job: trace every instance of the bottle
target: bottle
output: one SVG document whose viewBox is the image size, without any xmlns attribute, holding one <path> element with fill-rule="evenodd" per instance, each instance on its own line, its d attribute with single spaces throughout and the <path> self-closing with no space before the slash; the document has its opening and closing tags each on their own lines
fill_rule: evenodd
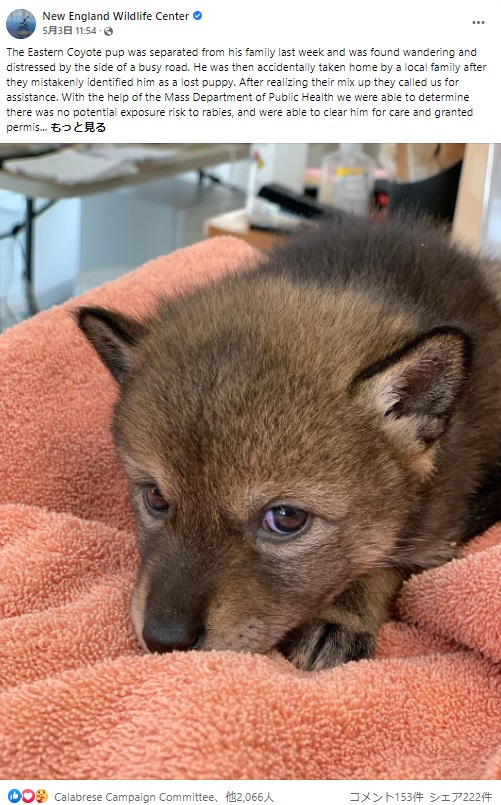
<svg viewBox="0 0 501 805">
<path fill-rule="evenodd" d="M 338 150 L 325 156 L 322 162 L 322 167 L 320 187 L 320 201 L 353 214 L 368 215 L 370 195 L 374 184 L 374 172 L 376 168 L 376 162 L 362 151 L 361 144 L 349 143 L 342 143 Z"/>
</svg>

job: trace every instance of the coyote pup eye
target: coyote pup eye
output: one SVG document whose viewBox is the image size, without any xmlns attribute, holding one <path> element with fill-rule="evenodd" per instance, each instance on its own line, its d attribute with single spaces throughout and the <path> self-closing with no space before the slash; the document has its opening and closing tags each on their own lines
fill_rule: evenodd
<svg viewBox="0 0 501 805">
<path fill-rule="evenodd" d="M 165 499 L 158 488 L 155 484 L 147 484 L 144 489 L 144 499 L 147 506 L 154 514 L 162 514 L 166 513 L 169 507 L 169 503 Z"/>
<path fill-rule="evenodd" d="M 262 521 L 262 527 L 265 532 L 282 536 L 294 535 L 303 530 L 311 523 L 311 517 L 308 512 L 291 505 L 284 504 L 273 507 L 267 510 Z"/>
</svg>

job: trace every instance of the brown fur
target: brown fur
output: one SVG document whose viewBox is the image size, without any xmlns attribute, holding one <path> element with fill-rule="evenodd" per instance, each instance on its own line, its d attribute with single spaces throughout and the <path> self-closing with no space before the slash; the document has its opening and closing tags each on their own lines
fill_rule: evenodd
<svg viewBox="0 0 501 805">
<path fill-rule="evenodd" d="M 388 617 L 395 592 L 409 573 L 443 563 L 453 556 L 451 543 L 463 539 L 472 498 L 501 457 L 501 313 L 477 260 L 452 248 L 442 236 L 409 221 L 382 225 L 351 219 L 339 225 L 329 224 L 280 251 L 258 270 L 234 276 L 180 299 L 166 301 L 148 321 L 139 323 L 102 309 L 84 308 L 78 312 L 78 323 L 121 386 L 112 427 L 117 450 L 130 481 L 142 561 L 132 607 L 138 639 L 159 651 L 190 647 L 265 652 L 277 646 L 300 668 L 317 669 L 372 655 L 378 626 Z M 263 513 L 280 501 L 310 513 L 311 525 L 304 533 L 282 539 L 262 532 Z M 145 503 L 144 488 L 153 483 L 169 503 L 168 513 L 153 516 Z"/>
</svg>

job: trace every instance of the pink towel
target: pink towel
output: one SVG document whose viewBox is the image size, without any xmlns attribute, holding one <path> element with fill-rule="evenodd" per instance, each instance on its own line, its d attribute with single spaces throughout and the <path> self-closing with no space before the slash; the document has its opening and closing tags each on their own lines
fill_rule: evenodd
<svg viewBox="0 0 501 805">
<path fill-rule="evenodd" d="M 256 656 L 223 652 L 143 656 L 130 629 L 128 603 L 136 562 L 132 521 L 125 484 L 116 465 L 108 429 L 114 384 L 68 315 L 74 301 L 36 317 L 0 337 L 0 713 L 0 777 L 26 779 L 70 778 L 301 779 L 501 778 L 501 525 L 475 540 L 457 561 L 410 579 L 399 596 L 396 619 L 381 630 L 377 659 L 314 674 L 298 672 L 278 655 Z M 245 243 L 219 238 L 149 263 L 142 268 L 77 300 L 143 315 L 160 293 L 171 294 L 215 277 L 256 255 Z"/>
</svg>

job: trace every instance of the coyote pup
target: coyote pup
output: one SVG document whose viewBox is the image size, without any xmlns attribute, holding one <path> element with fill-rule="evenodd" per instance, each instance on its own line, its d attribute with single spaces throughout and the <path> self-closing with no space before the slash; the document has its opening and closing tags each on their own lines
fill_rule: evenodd
<svg viewBox="0 0 501 805">
<path fill-rule="evenodd" d="M 440 565 L 454 556 L 454 548 L 482 518 L 474 520 L 480 488 L 485 487 L 496 502 L 501 498 L 488 482 L 501 457 L 501 312 L 480 260 L 452 246 L 444 235 L 408 219 L 377 223 L 350 217 L 340 224 L 329 221 L 277 250 L 257 268 L 226 277 L 181 298 L 164 300 L 156 313 L 143 323 L 101 308 L 83 307 L 76 313 L 79 326 L 120 386 L 112 427 L 118 455 L 130 482 L 141 563 L 131 606 L 138 641 L 151 652 L 194 649 L 266 652 L 276 647 L 300 669 L 315 670 L 373 656 L 378 627 L 388 618 L 396 591 L 409 574 Z"/>
</svg>

